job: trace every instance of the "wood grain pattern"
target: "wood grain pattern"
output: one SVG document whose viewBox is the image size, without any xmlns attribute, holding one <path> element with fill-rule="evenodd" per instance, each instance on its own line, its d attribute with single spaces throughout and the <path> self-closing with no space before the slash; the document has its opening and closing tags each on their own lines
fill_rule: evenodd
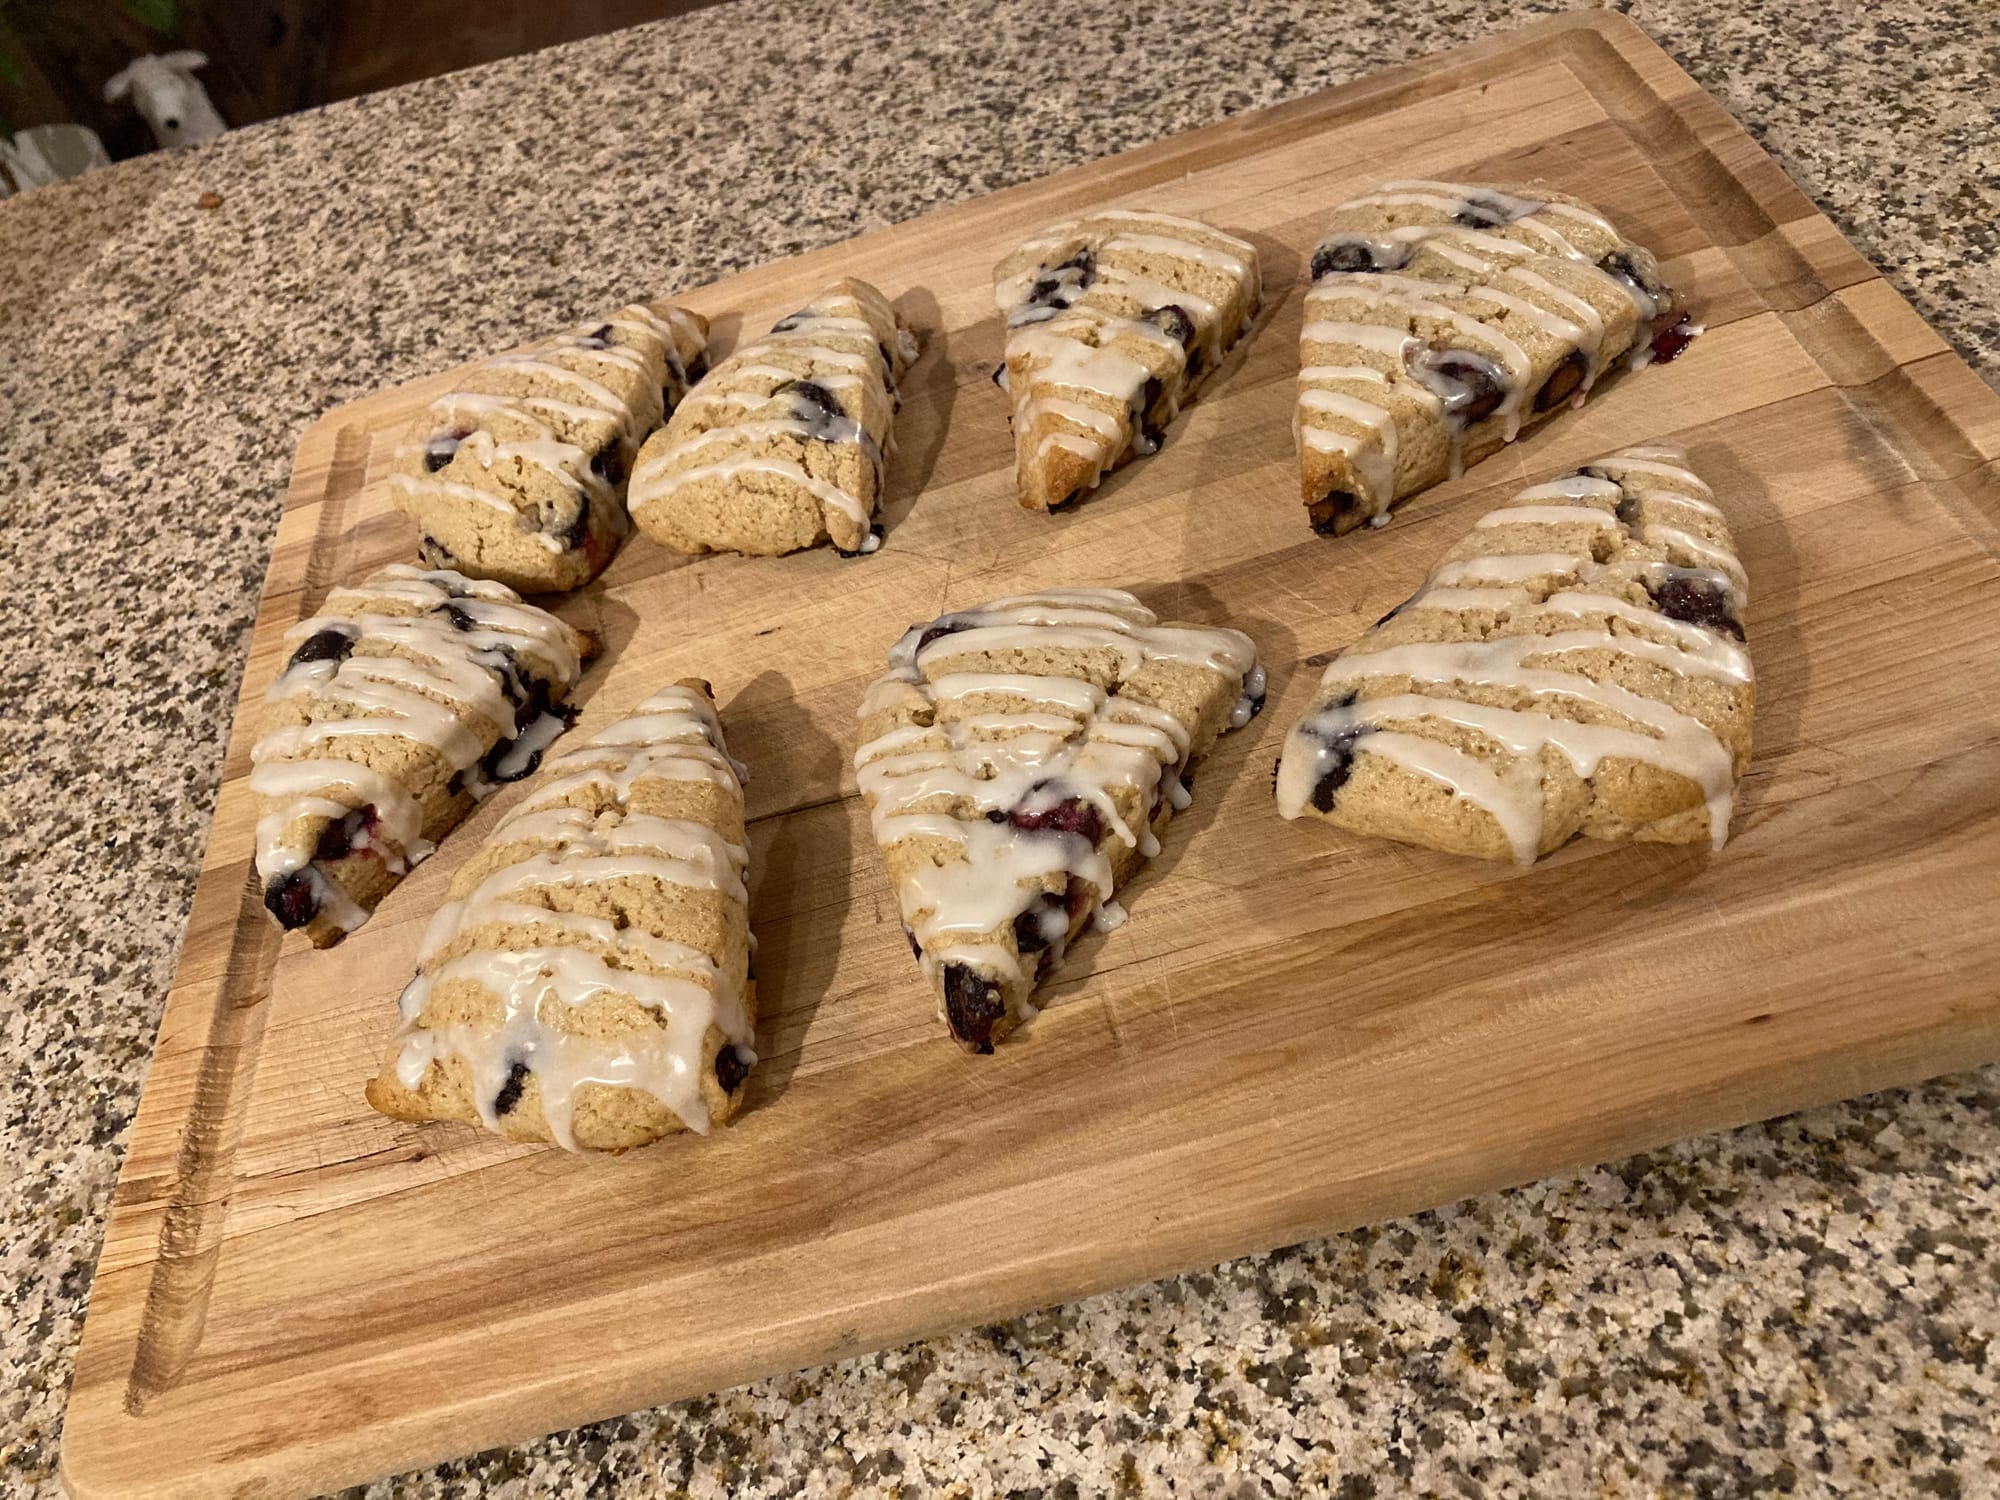
<svg viewBox="0 0 2000 1500">
<path fill-rule="evenodd" d="M 1585 12 L 946 211 L 688 294 L 727 345 L 843 272 L 874 278 L 930 336 L 900 425 L 882 553 L 684 560 L 636 538 L 599 584 L 562 607 L 610 641 L 583 688 L 586 732 L 683 674 L 713 680 L 734 750 L 748 761 L 762 1019 L 749 1109 L 729 1131 L 599 1161 L 375 1117 L 361 1103 L 426 918 L 508 798 L 481 810 L 334 955 L 268 939 L 241 897 L 254 814 L 244 784 L 256 702 L 279 664 L 279 636 L 327 583 L 408 555 L 412 537 L 377 488 L 396 429 L 451 377 L 386 391 L 335 411 L 306 433 L 278 534 L 189 933 L 111 1217 L 68 1416 L 63 1471 L 80 1496 L 281 1494 L 331 1486 L 1242 1253 L 2000 1055 L 2000 730 L 2000 405 L 1722 111 L 1624 18 Z M 1496 497 L 1618 446 L 1667 434 L 1685 443 L 1727 510 L 1754 585 L 1748 623 L 1759 670 L 1758 750 L 1727 851 L 1578 845 L 1523 873 L 1277 821 L 1267 782 L 1280 739 L 1317 675 L 1304 661 L 1353 639 Z M 1256 638 L 1272 670 L 1271 712 L 1220 745 L 1158 860 L 1125 891 L 1131 921 L 1074 947 L 1040 1019 L 992 1058 L 965 1057 L 943 1037 L 909 959 L 849 769 L 857 701 L 907 622 L 993 595 L 1056 583 L 1129 586 L 1168 617 L 1230 623 Z M 1293 491 L 1289 423 L 1303 262 L 1328 204 L 1382 176 L 1544 177 L 1589 197 L 1659 255 L 1710 331 L 1676 364 L 1602 387 L 1586 408 L 1412 503 L 1388 530 L 1329 542 L 1309 535 Z M 1200 215 L 1259 244 L 1269 277 L 1269 323 L 1150 460 L 1126 469 L 1073 515 L 1031 516 L 1015 506 L 987 271 L 1029 225 L 1114 199 Z"/>
</svg>

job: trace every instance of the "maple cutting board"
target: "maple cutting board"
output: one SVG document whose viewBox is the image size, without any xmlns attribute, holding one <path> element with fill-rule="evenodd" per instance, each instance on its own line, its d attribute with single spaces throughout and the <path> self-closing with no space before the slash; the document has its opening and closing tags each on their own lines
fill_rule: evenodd
<svg viewBox="0 0 2000 1500">
<path fill-rule="evenodd" d="M 926 335 L 901 422 L 879 555 L 685 559 L 635 538 L 600 584 L 562 606 L 610 642 L 583 687 L 585 734 L 679 675 L 713 680 L 733 749 L 749 762 L 761 1023 L 748 1109 L 730 1129 L 601 1160 L 373 1116 L 362 1103 L 427 916 L 512 795 L 489 804 L 339 949 L 322 954 L 266 925 L 255 897 L 247 752 L 284 631 L 336 584 L 411 555 L 413 533 L 378 487 L 396 432 L 449 374 L 338 408 L 305 434 L 271 563 L 193 917 L 107 1231 L 66 1424 L 63 1473 L 80 1496 L 274 1494 L 325 1488 L 1442 1202 L 1706 1131 L 2000 1056 L 2000 561 L 2000 404 L 1726 115 L 1626 19 L 1586 12 L 1095 164 L 688 293 L 727 347 L 843 272 L 877 280 Z M 1678 438 L 1727 511 L 1754 586 L 1747 621 L 1759 673 L 1756 753 L 1727 850 L 1580 844 L 1526 873 L 1279 821 L 1268 788 L 1273 757 L 1328 653 L 1387 610 L 1495 497 L 1623 444 Z M 1271 668 L 1270 710 L 1219 746 L 1157 860 L 1122 892 L 1131 920 L 1072 949 L 1039 1020 L 985 1059 L 946 1041 L 904 942 L 849 768 L 858 699 L 907 623 L 996 595 L 1074 583 L 1131 587 L 1168 618 L 1233 624 L 1254 636 Z M 1546 179 L 1591 199 L 1660 257 L 1708 330 L 1678 362 L 1602 386 L 1586 406 L 1408 506 L 1388 529 L 1331 541 L 1310 534 L 1295 495 L 1289 430 L 1304 263 L 1328 205 L 1373 179 Z M 1269 276 L 1267 325 L 1153 457 L 1116 475 L 1074 513 L 1047 518 L 1016 507 L 988 269 L 1033 226 L 1114 200 L 1203 216 L 1259 243 Z"/>
</svg>

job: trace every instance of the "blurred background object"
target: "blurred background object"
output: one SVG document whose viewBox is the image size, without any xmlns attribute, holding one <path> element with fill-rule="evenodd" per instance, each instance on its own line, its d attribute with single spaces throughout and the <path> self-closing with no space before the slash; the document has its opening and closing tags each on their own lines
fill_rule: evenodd
<svg viewBox="0 0 2000 1500">
<path fill-rule="evenodd" d="M 204 137 L 181 126 L 154 139 L 136 75 L 128 91 L 109 98 L 107 85 L 150 54 L 159 62 L 191 53 L 206 58 L 200 81 L 225 129 L 703 7 L 717 0 L 0 0 L 0 136 L 37 125 L 76 121 L 94 131 L 114 159 Z"/>
<path fill-rule="evenodd" d="M 149 54 L 138 58 L 104 84 L 103 96 L 108 104 L 130 98 L 162 148 L 190 144 L 222 134 L 227 129 L 194 72 L 208 63 L 205 54 L 198 51 L 180 50 L 157 56 Z"/>
<path fill-rule="evenodd" d="M 86 127 L 69 123 L 29 127 L 0 140 L 0 196 L 77 175 L 98 166 L 108 165 L 110 160 L 99 137 Z"/>
</svg>

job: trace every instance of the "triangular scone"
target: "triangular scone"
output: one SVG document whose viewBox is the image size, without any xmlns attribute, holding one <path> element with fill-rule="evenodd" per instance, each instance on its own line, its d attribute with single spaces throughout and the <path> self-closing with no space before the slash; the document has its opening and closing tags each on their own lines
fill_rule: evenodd
<svg viewBox="0 0 2000 1500">
<path fill-rule="evenodd" d="M 1582 398 L 1616 363 L 1673 357 L 1692 335 L 1650 252 L 1625 240 L 1590 206 L 1537 184 L 1510 189 L 1412 180 L 1388 183 L 1338 207 L 1312 261 L 1313 286 L 1306 296 L 1296 417 L 1302 496 L 1315 531 L 1334 535 L 1387 515 L 1393 502 L 1458 473 L 1537 421 Z"/>
<path fill-rule="evenodd" d="M 327 947 L 366 921 L 381 898 L 497 785 L 529 774 L 570 720 L 565 705 L 596 642 L 495 583 L 393 564 L 357 586 L 329 592 L 319 614 L 289 629 L 284 638 L 292 653 L 268 693 L 249 786 L 257 801 L 256 863 L 268 911 L 285 928 L 304 928 L 316 946 Z"/>
<path fill-rule="evenodd" d="M 877 549 L 883 529 L 876 519 L 902 379 L 919 354 L 917 342 L 876 287 L 848 278 L 825 289 L 807 306 L 780 320 L 766 336 L 736 350 L 714 368 L 681 405 L 666 428 L 644 446 L 629 497 L 635 523 L 652 539 L 683 552 L 729 551 L 763 555 L 786 553 L 827 541 L 846 556 Z"/>
<path fill-rule="evenodd" d="M 727 754 L 708 684 L 692 678 L 664 689 L 581 747 L 557 757 L 459 872 L 423 940 L 417 975 L 401 996 L 402 1024 L 366 1097 L 374 1108 L 398 1119 L 477 1121 L 515 1141 L 553 1141 L 568 1149 L 624 1150 L 684 1128 L 702 1132 L 735 1114 L 754 1055 L 754 993 L 749 976 L 745 831 L 739 769 Z"/>
<path fill-rule="evenodd" d="M 1275 780 L 1279 810 L 1287 819 L 1312 814 L 1347 829 L 1458 853 L 1530 863 L 1580 833 L 1600 838 L 1723 845 L 1737 782 L 1750 761 L 1754 679 L 1740 624 L 1748 586 L 1723 517 L 1679 450 L 1663 444 L 1631 448 L 1529 490 L 1484 516 L 1413 596 L 1332 661 L 1308 711 L 1287 737 Z"/>
<path fill-rule="evenodd" d="M 1137 210 L 1111 210 L 1050 226 L 995 267 L 995 301 L 1006 319 L 1004 382 L 1012 397 L 1019 497 L 1024 508 L 1048 511 L 1076 501 L 1124 461 L 1156 452 L 1166 427 L 1252 326 L 1262 292 L 1255 247 L 1199 221 Z"/>
<path fill-rule="evenodd" d="M 532 593 L 572 589 L 598 575 L 627 535 L 626 483 L 641 446 L 705 369 L 706 320 L 673 306 L 634 304 L 531 346 L 475 365 L 413 425 L 396 450 L 390 482 L 391 500 L 418 523 L 422 561 Z"/>
<path fill-rule="evenodd" d="M 1104 589 L 1056 589 L 961 610 L 911 628 L 889 654 L 890 671 L 862 701 L 858 777 L 911 943 L 955 1039 L 981 1053 L 1035 1011 L 1029 996 L 1086 921 L 1109 927 L 1124 917 L 1111 895 L 1129 873 L 1158 850 L 1157 835 L 1189 797 L 1193 765 L 1223 730 L 1246 723 L 1261 707 L 1265 683 L 1250 639 L 1233 630 L 1162 624 L 1130 594 Z"/>
</svg>

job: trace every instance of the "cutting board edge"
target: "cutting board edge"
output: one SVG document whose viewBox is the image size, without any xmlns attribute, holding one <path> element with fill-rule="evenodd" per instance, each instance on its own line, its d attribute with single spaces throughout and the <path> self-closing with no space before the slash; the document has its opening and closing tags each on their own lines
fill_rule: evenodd
<svg viewBox="0 0 2000 1500">
<path fill-rule="evenodd" d="M 1768 1076 L 1799 1074 L 1796 1058 L 1709 1090 L 1713 1109 L 1664 1117 L 1658 1110 L 1634 1112 L 1609 1153 L 1578 1155 L 1548 1134 L 1546 1150 L 1522 1147 L 1498 1181 L 1489 1169 L 1460 1172 L 1478 1181 L 1459 1182 L 1448 1170 L 1419 1184 L 1304 1212 L 1284 1226 L 1264 1229 L 1217 1255 L 1192 1263 L 1176 1252 L 1105 1271 L 1078 1272 L 1054 1294 L 1030 1293 L 996 1305 L 981 1297 L 979 1321 L 1002 1321 L 1055 1305 L 1417 1212 L 1599 1166 L 1682 1141 L 2000 1061 L 2000 1003 L 1993 1004 L 1967 1029 L 1962 1018 L 1904 1038 L 1896 1060 L 1847 1058 L 1834 1050 L 1816 1057 L 1814 1076 L 1838 1080 L 1783 1096 L 1777 1109 L 1747 1101 L 1770 1099 Z M 873 1324 L 857 1318 L 822 1340 L 788 1342 L 781 1357 L 744 1360 L 723 1376 L 681 1383 L 649 1377 L 644 1363 L 623 1374 L 623 1389 L 609 1392 L 594 1409 L 580 1415 L 553 1392 L 517 1407 L 518 1396 L 467 1403 L 477 1425 L 453 1428 L 461 1436 L 425 1447 L 383 1440 L 382 1429 L 356 1429 L 346 1442 L 284 1452 L 282 1465 L 254 1454 L 229 1467 L 200 1464 L 179 1470 L 151 1469 L 142 1480 L 97 1480 L 66 1439 L 62 1452 L 62 1475 L 74 1500 L 206 1500 L 218 1494 L 257 1495 L 322 1493 L 365 1482 L 381 1474 L 379 1453 L 392 1453 L 396 1472 L 439 1464 L 464 1453 L 523 1443 L 555 1431 L 895 1347 L 963 1326 L 913 1312 Z M 93 1437 L 126 1431 L 133 1452 L 157 1453 L 157 1446 L 128 1408 L 93 1410 L 108 1391 L 84 1395 Z"/>
</svg>

